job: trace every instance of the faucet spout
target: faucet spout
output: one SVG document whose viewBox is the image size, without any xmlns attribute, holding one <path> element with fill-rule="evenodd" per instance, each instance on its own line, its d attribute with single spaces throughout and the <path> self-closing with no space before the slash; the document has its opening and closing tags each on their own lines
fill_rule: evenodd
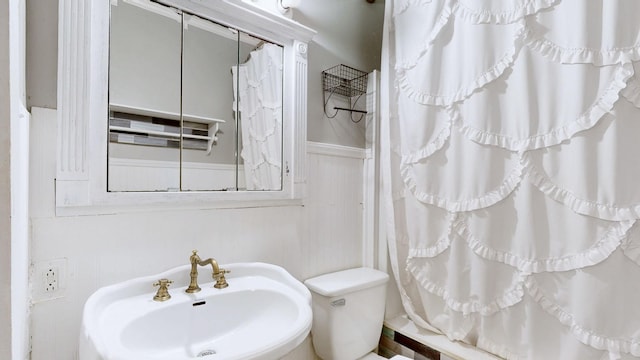
<svg viewBox="0 0 640 360">
<path fill-rule="evenodd" d="M 221 271 L 220 270 L 219 266 L 216 260 L 212 258 L 207 258 L 209 259 L 201 260 L 197 261 L 197 265 L 202 266 L 212 265 L 212 274 L 217 274 Z"/>
<path fill-rule="evenodd" d="M 198 273 L 197 267 L 211 265 L 212 269 L 212 276 L 216 283 L 213 287 L 220 289 L 224 288 L 228 286 L 224 275 L 230 271 L 228 271 L 220 268 L 218 263 L 214 258 L 209 258 L 202 260 L 197 254 L 197 250 L 193 250 L 192 254 L 190 257 L 191 270 L 190 273 L 190 283 L 189 287 L 185 291 L 188 293 L 195 293 L 200 291 L 201 289 L 198 285 L 197 281 Z"/>
</svg>

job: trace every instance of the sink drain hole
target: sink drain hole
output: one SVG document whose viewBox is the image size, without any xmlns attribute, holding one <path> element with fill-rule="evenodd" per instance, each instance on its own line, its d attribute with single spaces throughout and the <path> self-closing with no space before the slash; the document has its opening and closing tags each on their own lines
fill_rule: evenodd
<svg viewBox="0 0 640 360">
<path fill-rule="evenodd" d="M 211 349 L 206 349 L 208 350 L 204 350 L 199 353 L 198 353 L 197 357 L 204 357 L 214 355 L 216 354 L 216 351 Z"/>
</svg>

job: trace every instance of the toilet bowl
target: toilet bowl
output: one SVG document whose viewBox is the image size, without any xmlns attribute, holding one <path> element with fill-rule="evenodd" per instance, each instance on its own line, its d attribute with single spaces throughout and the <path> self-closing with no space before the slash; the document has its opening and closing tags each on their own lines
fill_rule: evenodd
<svg viewBox="0 0 640 360">
<path fill-rule="evenodd" d="M 309 279 L 304 282 L 312 294 L 312 300 L 313 320 L 311 332 L 314 349 L 319 357 L 324 360 L 348 360 L 359 359 L 365 356 L 376 348 L 378 344 L 383 324 L 386 296 L 387 274 L 377 270 L 363 267 L 334 272 Z"/>
</svg>

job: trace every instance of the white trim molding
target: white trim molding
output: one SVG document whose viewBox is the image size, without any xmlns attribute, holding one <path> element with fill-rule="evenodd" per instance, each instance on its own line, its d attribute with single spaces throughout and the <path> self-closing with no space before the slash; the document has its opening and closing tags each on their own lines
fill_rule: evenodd
<svg viewBox="0 0 640 360">
<path fill-rule="evenodd" d="M 361 148 L 338 145 L 333 144 L 308 141 L 307 144 L 307 148 L 309 153 L 336 157 L 343 157 L 359 159 L 366 159 L 366 150 Z"/>
</svg>

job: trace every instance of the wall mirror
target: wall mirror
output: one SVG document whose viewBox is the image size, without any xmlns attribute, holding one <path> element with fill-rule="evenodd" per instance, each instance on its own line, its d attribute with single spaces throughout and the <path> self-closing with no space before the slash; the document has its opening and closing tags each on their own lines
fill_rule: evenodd
<svg viewBox="0 0 640 360">
<path fill-rule="evenodd" d="M 283 165 L 283 126 L 283 47 L 233 27 L 221 24 L 174 7 L 152 1 L 120 0 L 111 2 L 110 12 L 109 63 L 109 98 L 108 191 L 282 191 Z"/>
<path fill-rule="evenodd" d="M 300 203 L 306 184 L 307 46 L 315 31 L 277 13 L 266 10 L 246 0 L 59 0 L 59 39 L 56 179 L 56 214 L 64 216 L 158 209 L 274 206 Z"/>
</svg>

